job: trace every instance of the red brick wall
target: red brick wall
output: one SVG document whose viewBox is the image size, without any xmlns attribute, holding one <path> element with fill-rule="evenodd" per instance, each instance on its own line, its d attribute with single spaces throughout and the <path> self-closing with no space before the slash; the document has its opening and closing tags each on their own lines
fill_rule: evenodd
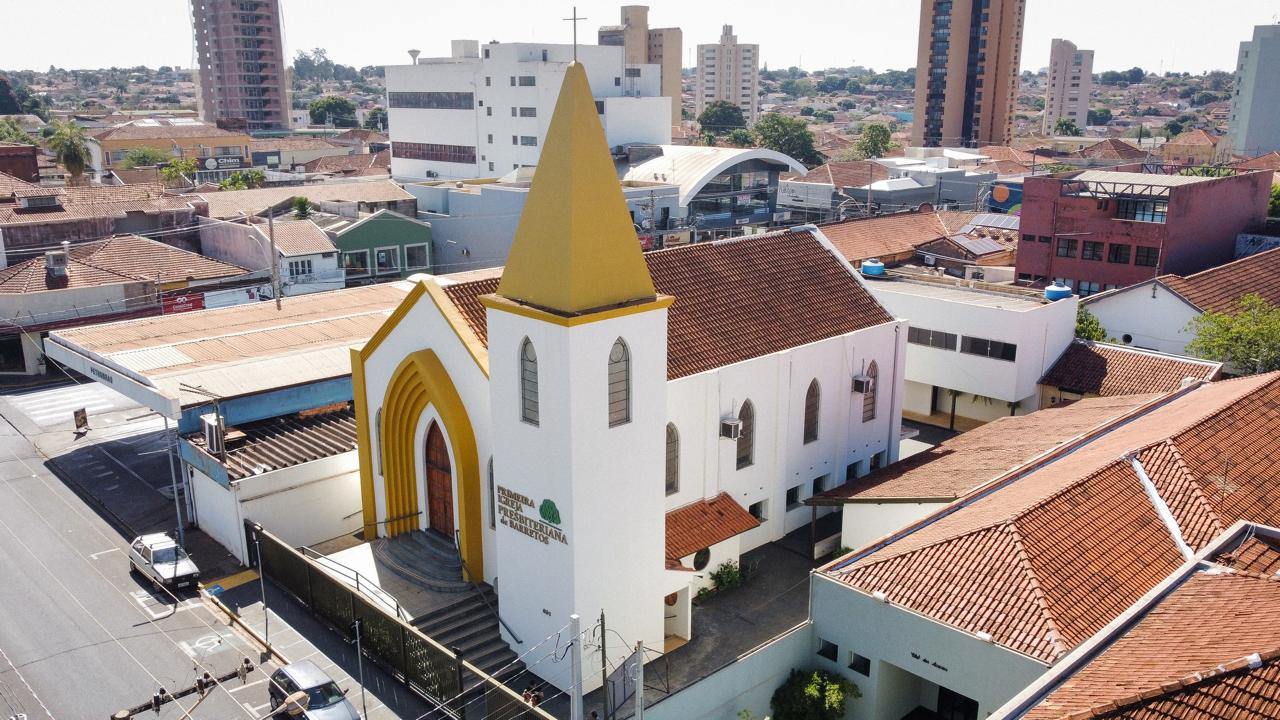
<svg viewBox="0 0 1280 720">
<path fill-rule="evenodd" d="M 39 173 L 37 159 L 37 147 L 28 145 L 0 145 L 0 172 L 13 176 L 28 182 L 39 182 Z"/>
<path fill-rule="evenodd" d="M 1211 181 L 1183 187 L 1175 188 L 1168 219 L 1169 239 L 1162 268 L 1163 272 L 1186 275 L 1232 261 L 1236 236 L 1249 226 L 1259 222 L 1266 216 L 1272 173 L 1262 172 Z"/>
</svg>

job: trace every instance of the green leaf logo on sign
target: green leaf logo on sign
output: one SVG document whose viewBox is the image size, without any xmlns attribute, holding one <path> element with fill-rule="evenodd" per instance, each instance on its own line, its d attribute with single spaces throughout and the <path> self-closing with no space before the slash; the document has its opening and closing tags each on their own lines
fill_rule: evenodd
<svg viewBox="0 0 1280 720">
<path fill-rule="evenodd" d="M 541 503 L 539 509 L 539 513 L 542 519 L 550 524 L 559 525 L 561 521 L 561 518 L 557 507 L 553 501 L 549 499 L 544 499 Z"/>
</svg>

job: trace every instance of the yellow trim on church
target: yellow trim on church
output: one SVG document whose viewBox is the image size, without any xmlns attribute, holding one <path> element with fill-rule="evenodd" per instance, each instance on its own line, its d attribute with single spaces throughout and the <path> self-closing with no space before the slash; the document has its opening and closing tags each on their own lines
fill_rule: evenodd
<svg viewBox="0 0 1280 720">
<path fill-rule="evenodd" d="M 458 513 L 453 522 L 460 532 L 459 547 L 466 566 L 479 580 L 484 578 L 483 562 L 481 476 L 474 429 L 460 396 L 445 367 L 433 350 L 425 349 L 408 354 L 392 375 L 386 389 L 382 409 L 383 426 L 381 452 L 388 537 L 420 528 L 426 508 L 418 507 L 417 488 L 417 459 L 422 450 L 415 441 L 418 422 L 427 406 L 434 406 L 439 414 L 449 441 Z"/>
<path fill-rule="evenodd" d="M 653 300 L 576 315 L 561 315 L 519 303 L 497 295 L 481 295 L 477 300 L 486 308 L 505 311 L 528 318 L 566 327 L 572 327 L 603 320 L 625 316 L 668 307 L 675 301 L 674 297 L 666 295 L 659 296 Z"/>
<path fill-rule="evenodd" d="M 370 433 L 370 426 L 363 359 L 358 348 L 350 348 L 352 374 L 353 398 L 357 432 L 357 447 L 361 488 L 363 537 L 367 542 L 377 538 L 376 498 L 374 485 Z"/>
<path fill-rule="evenodd" d="M 657 295 L 630 218 L 584 67 L 575 61 L 568 66 L 535 173 L 497 292 L 502 297 L 559 313 L 574 314 L 651 299 Z"/>
<path fill-rule="evenodd" d="M 489 360 L 487 347 L 472 330 L 470 326 L 455 306 L 445 294 L 443 288 L 436 284 L 423 282 L 427 294 L 435 304 L 441 315 L 453 330 L 459 340 L 471 355 L 482 372 L 489 377 Z"/>
</svg>

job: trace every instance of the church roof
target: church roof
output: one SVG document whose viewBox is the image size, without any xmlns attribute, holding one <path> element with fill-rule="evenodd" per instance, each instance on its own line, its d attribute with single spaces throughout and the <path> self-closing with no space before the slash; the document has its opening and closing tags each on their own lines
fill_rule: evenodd
<svg viewBox="0 0 1280 720">
<path fill-rule="evenodd" d="M 642 255 L 658 292 L 676 298 L 668 313 L 668 379 L 675 379 L 893 321 L 892 316 L 874 299 L 845 263 L 810 231 L 787 231 L 673 248 Z M 500 288 L 498 277 L 444 286 L 444 294 L 454 304 L 477 337 L 487 345 L 487 317 L 479 298 Z"/>
<path fill-rule="evenodd" d="M 567 69 L 538 165 L 497 292 L 502 297 L 553 312 L 571 315 L 655 298 L 656 293 L 642 257 L 583 66 L 575 61 Z"/>
</svg>

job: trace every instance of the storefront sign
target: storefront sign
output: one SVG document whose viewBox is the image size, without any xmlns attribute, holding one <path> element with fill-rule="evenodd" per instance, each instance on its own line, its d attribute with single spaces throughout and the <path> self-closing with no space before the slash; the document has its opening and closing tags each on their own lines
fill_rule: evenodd
<svg viewBox="0 0 1280 720">
<path fill-rule="evenodd" d="M 502 486 L 497 486 L 497 509 L 501 524 L 524 534 L 544 544 L 554 541 L 567 545 L 566 535 L 558 526 L 561 520 L 558 508 L 552 500 L 546 498 L 537 504 L 530 498 Z"/>
<path fill-rule="evenodd" d="M 228 170 L 241 169 L 244 165 L 245 158 L 241 156 L 220 156 L 205 158 L 202 163 L 204 169 L 212 171 L 215 170 Z"/>
<path fill-rule="evenodd" d="M 203 309 L 205 306 L 203 293 L 188 293 L 186 294 L 166 296 L 162 298 L 162 314 L 171 314 Z"/>
</svg>

